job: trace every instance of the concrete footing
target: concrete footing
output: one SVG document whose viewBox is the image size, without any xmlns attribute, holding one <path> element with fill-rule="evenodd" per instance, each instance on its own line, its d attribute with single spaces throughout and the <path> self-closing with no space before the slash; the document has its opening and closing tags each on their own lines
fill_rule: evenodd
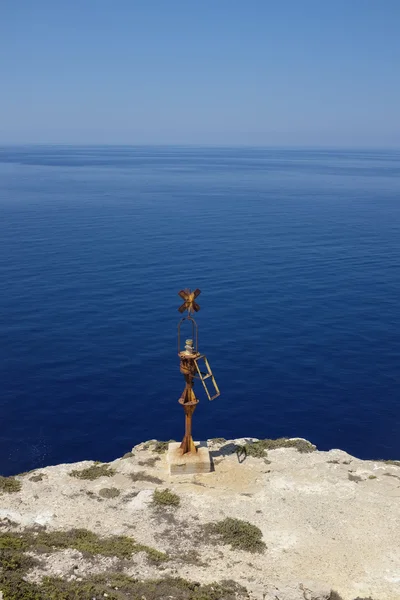
<svg viewBox="0 0 400 600">
<path fill-rule="evenodd" d="M 209 473 L 212 469 L 211 457 L 206 442 L 194 442 L 198 452 L 195 454 L 188 453 L 183 456 L 180 452 L 180 443 L 174 442 L 168 445 L 167 460 L 170 475 L 183 474 L 190 474 Z"/>
</svg>

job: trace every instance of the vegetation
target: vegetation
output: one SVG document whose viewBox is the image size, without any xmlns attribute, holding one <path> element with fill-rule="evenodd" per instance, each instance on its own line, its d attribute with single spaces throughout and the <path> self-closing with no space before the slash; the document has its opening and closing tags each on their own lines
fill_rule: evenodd
<svg viewBox="0 0 400 600">
<path fill-rule="evenodd" d="M 120 572 L 91 576 L 81 581 L 69 581 L 54 577 L 45 577 L 40 584 L 27 582 L 23 579 L 27 571 L 39 562 L 23 552 L 35 548 L 35 536 L 31 533 L 17 534 L 0 534 L 0 588 L 7 600 L 89 600 L 106 597 L 110 600 L 135 600 L 142 598 L 149 600 L 158 600 L 163 597 L 173 600 L 235 600 L 239 598 L 248 599 L 245 589 L 232 582 L 202 586 L 179 578 L 167 578 L 155 580 L 140 581 L 131 578 Z M 56 532 L 45 535 L 45 543 L 57 548 L 64 547 L 64 543 L 79 540 L 77 545 L 81 547 L 82 536 L 84 539 L 84 547 L 96 550 L 98 541 L 93 533 L 93 537 L 72 532 Z M 166 555 L 146 546 L 136 545 L 134 552 L 146 551 L 150 560 L 156 563 L 168 559 Z"/>
<path fill-rule="evenodd" d="M 393 477 L 399 479 L 400 479 L 400 476 L 398 475 L 396 475 L 392 473 L 386 472 L 388 473 L 384 473 L 383 475 Z"/>
<path fill-rule="evenodd" d="M 45 544 L 40 548 L 50 551 L 55 548 L 76 547 L 63 545 L 68 541 L 75 540 L 80 545 L 83 538 L 85 548 L 98 549 L 99 538 L 94 534 L 82 535 L 83 530 L 75 530 L 75 532 L 66 532 L 40 533 L 36 536 L 33 532 L 0 534 L 0 588 L 6 600 L 93 600 L 93 598 L 108 598 L 108 600 L 137 600 L 141 598 L 148 600 L 158 600 L 165 598 L 172 600 L 250 600 L 246 589 L 232 581 L 225 581 L 208 585 L 202 585 L 179 578 L 166 577 L 162 579 L 139 581 L 119 572 L 111 572 L 90 576 L 78 582 L 55 577 L 45 577 L 41 583 L 31 583 L 23 579 L 27 571 L 39 563 L 36 559 L 23 553 L 28 550 L 38 550 L 38 542 Z M 156 562 L 167 559 L 166 555 L 151 548 L 135 544 L 135 552 L 146 551 L 150 559 Z M 332 590 L 329 600 L 342 600 L 341 596 Z M 372 600 L 372 598 L 358 598 L 354 600 Z"/>
<path fill-rule="evenodd" d="M 237 453 L 244 453 L 248 456 L 259 458 L 266 458 L 266 450 L 273 450 L 279 448 L 296 448 L 298 452 L 305 453 L 313 452 L 315 448 L 308 440 L 280 438 L 275 440 L 269 439 L 265 439 L 254 442 L 250 442 L 242 446 L 237 446 Z"/>
<path fill-rule="evenodd" d="M 130 451 L 126 453 L 122 456 L 122 459 L 125 459 L 130 458 L 134 456 L 132 452 Z"/>
<path fill-rule="evenodd" d="M 150 475 L 143 471 L 139 472 L 133 473 L 130 476 L 133 482 L 142 481 L 144 481 L 153 483 L 158 484 L 162 484 L 163 482 L 160 478 Z"/>
<path fill-rule="evenodd" d="M 145 545 L 137 544 L 133 538 L 124 536 L 101 537 L 90 531 L 83 529 L 75 529 L 68 531 L 40 532 L 27 531 L 23 533 L 0 533 L 0 566 L 6 570 L 20 570 L 30 565 L 30 557 L 24 555 L 23 552 L 32 551 L 39 553 L 49 553 L 59 549 L 73 548 L 88 556 L 100 555 L 117 557 L 123 559 L 130 558 L 133 553 L 145 552 L 149 560 L 154 563 L 159 563 L 168 559 L 167 554 Z"/>
<path fill-rule="evenodd" d="M 217 438 L 212 438 L 211 440 L 213 443 L 220 444 L 226 443 L 227 440 L 225 438 L 221 437 L 215 437 Z"/>
<path fill-rule="evenodd" d="M 172 440 L 166 441 L 156 441 L 152 449 L 155 453 L 161 454 L 167 451 L 168 449 L 169 443 L 172 443 L 176 441 L 171 439 Z"/>
<path fill-rule="evenodd" d="M 261 553 L 265 551 L 266 546 L 262 539 L 262 532 L 258 527 L 246 521 L 233 518 L 227 518 L 222 521 L 214 523 L 210 523 L 205 526 L 206 533 L 218 536 L 223 544 L 229 544 L 234 549 L 238 549 L 256 553 Z"/>
<path fill-rule="evenodd" d="M 165 506 L 178 507 L 180 503 L 180 499 L 179 496 L 173 493 L 167 488 L 162 490 L 155 490 L 153 494 L 153 505 L 160 507 L 161 506 Z"/>
<path fill-rule="evenodd" d="M 19 492 L 20 491 L 22 486 L 21 482 L 16 479 L 14 478 L 16 477 L 6 477 L 0 476 L 0 492 L 11 493 Z"/>
<path fill-rule="evenodd" d="M 148 561 L 153 564 L 158 564 L 162 562 L 167 561 L 169 558 L 167 554 L 146 545 L 138 544 L 136 546 L 136 552 L 142 551 L 146 553 Z"/>
<path fill-rule="evenodd" d="M 161 460 L 162 459 L 158 456 L 154 457 L 151 457 L 149 458 L 138 462 L 139 465 L 142 466 L 154 467 L 156 462 Z"/>
<path fill-rule="evenodd" d="M 100 489 L 99 494 L 102 498 L 114 498 L 119 496 L 121 491 L 114 487 L 110 488 L 104 488 Z"/>
<path fill-rule="evenodd" d="M 94 480 L 103 476 L 110 477 L 115 475 L 116 471 L 107 464 L 103 464 L 96 462 L 93 465 L 82 470 L 75 470 L 71 471 L 70 476 L 75 477 L 81 479 L 90 480 Z"/>
<path fill-rule="evenodd" d="M 37 482 L 42 481 L 45 477 L 45 475 L 41 473 L 38 474 L 33 476 L 29 478 L 30 481 Z"/>
<path fill-rule="evenodd" d="M 362 481 L 362 477 L 361 477 L 357 475 L 352 473 L 348 473 L 348 479 L 351 481 L 358 483 Z"/>
<path fill-rule="evenodd" d="M 45 578 L 41 585 L 24 582 L 21 578 L 13 578 L 12 587 L 0 581 L 3 586 L 3 591 L 7 600 L 89 600 L 95 598 L 108 598 L 108 600 L 135 600 L 143 598 L 147 600 L 159 600 L 166 597 L 172 600 L 244 600 L 248 598 L 246 590 L 234 582 L 224 582 L 220 584 L 202 585 L 190 582 L 180 578 L 167 578 L 154 580 L 140 581 L 131 578 L 121 573 L 111 573 L 89 577 L 82 581 L 68 581 L 58 578 Z"/>
<path fill-rule="evenodd" d="M 342 596 L 340 596 L 337 592 L 332 590 L 328 600 L 343 600 Z M 371 597 L 367 598 L 365 597 L 363 598 L 359 597 L 358 597 L 353 600 L 373 600 Z"/>
</svg>

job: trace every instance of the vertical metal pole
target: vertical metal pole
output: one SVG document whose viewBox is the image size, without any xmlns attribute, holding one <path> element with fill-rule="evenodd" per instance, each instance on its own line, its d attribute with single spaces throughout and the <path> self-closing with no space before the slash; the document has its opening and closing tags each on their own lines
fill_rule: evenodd
<svg viewBox="0 0 400 600">
<path fill-rule="evenodd" d="M 192 436 L 192 416 L 198 402 L 193 390 L 194 380 L 195 366 L 193 358 L 185 357 L 181 356 L 181 365 L 180 370 L 184 375 L 186 382 L 185 388 L 179 402 L 183 406 L 185 414 L 185 434 L 180 447 L 182 454 L 191 453 L 196 453 L 197 451 Z"/>
</svg>

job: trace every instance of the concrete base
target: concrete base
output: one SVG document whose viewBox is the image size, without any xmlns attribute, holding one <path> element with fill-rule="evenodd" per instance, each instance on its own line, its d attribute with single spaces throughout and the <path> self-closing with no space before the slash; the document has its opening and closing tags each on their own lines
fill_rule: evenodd
<svg viewBox="0 0 400 600">
<path fill-rule="evenodd" d="M 179 449 L 180 443 L 174 442 L 169 444 L 167 455 L 167 462 L 169 466 L 169 471 L 170 475 L 185 474 L 183 475 L 190 474 L 209 473 L 212 469 L 212 465 L 209 451 L 206 442 L 194 442 L 197 449 L 196 455 L 188 453 L 184 455 L 181 454 Z"/>
</svg>

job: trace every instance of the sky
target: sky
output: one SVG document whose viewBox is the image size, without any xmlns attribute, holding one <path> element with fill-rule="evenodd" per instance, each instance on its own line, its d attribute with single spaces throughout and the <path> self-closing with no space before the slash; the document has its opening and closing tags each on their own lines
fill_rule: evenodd
<svg viewBox="0 0 400 600">
<path fill-rule="evenodd" d="M 85 144 L 166 144 L 377 147 L 400 147 L 400 0 L 0 0 L 0 144 L 41 143 Z"/>
</svg>

